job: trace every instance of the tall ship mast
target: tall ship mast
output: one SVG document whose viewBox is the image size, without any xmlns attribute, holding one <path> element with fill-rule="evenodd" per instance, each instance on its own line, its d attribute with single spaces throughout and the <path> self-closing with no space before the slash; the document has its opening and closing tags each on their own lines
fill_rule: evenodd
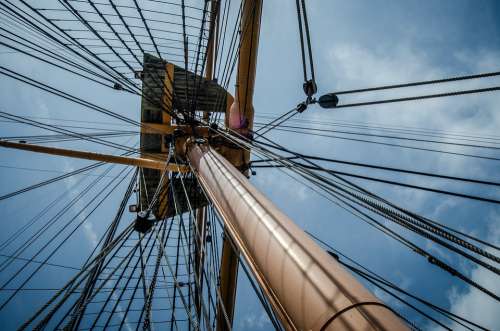
<svg viewBox="0 0 500 331">
<path fill-rule="evenodd" d="M 401 81 L 344 89 L 326 86 L 326 70 L 317 52 L 324 41 L 320 37 L 322 6 L 333 6 L 319 1 L 291 0 L 280 4 L 287 15 L 270 17 L 267 10 L 278 3 L 260 0 L 61 0 L 56 1 L 8 0 L 0 2 L 0 49 L 42 68 L 44 75 L 26 72 L 21 62 L 1 61 L 2 84 L 14 91 L 28 87 L 34 91 L 32 116 L 25 115 L 9 100 L 0 108 L 0 117 L 10 128 L 0 135 L 1 152 L 29 160 L 24 170 L 44 171 L 49 177 L 24 176 L 15 189 L 0 191 L 4 226 L 0 244 L 0 318 L 6 330 L 259 330 L 380 330 L 443 329 L 486 330 L 500 328 L 491 311 L 500 312 L 498 214 L 500 180 L 491 175 L 500 160 L 497 116 L 488 123 L 490 131 L 472 132 L 416 127 L 383 125 L 370 122 L 331 121 L 330 115 L 360 111 L 413 104 L 423 108 L 433 102 L 498 100 L 500 64 L 496 57 L 479 71 L 440 76 L 422 74 L 420 81 Z M 263 43 L 276 38 L 266 25 L 285 30 L 294 50 L 289 54 L 274 50 L 288 73 L 276 72 L 272 83 L 260 81 Z M 467 314 L 445 300 L 446 290 L 435 292 L 430 284 L 452 282 L 453 288 L 474 293 L 479 315 Z M 464 159 L 463 168 L 480 169 L 462 176 L 449 167 L 440 171 L 419 169 L 419 159 L 408 153 Z M 440 209 L 450 205 L 459 213 L 467 206 L 469 222 L 492 219 L 488 232 L 471 230 L 440 218 Z M 287 81 L 292 76 L 298 92 L 287 110 L 262 109 Z M 403 264 L 412 269 L 421 286 L 417 292 L 399 278 Z M 40 159 L 66 165 L 66 172 L 40 168 Z M 418 194 L 428 194 L 441 204 L 418 207 Z M 347 63 L 353 48 L 330 53 Z M 365 147 L 342 152 L 341 141 Z M 436 274 L 422 280 L 417 271 L 425 267 Z M 387 163 L 375 161 L 379 147 L 391 150 L 380 157 Z M 386 266 L 383 274 L 369 266 L 377 261 Z M 299 148 L 305 138 L 313 138 L 318 143 Z M 85 117 L 73 115 L 73 108 L 85 109 Z M 415 161 L 397 167 L 397 158 Z M 263 94 L 261 85 L 275 90 Z M 400 254 L 397 264 L 390 252 Z M 259 316 L 248 314 L 255 306 Z M 319 141 L 332 145 L 323 150 Z M 338 155 L 358 155 L 358 160 Z"/>
</svg>

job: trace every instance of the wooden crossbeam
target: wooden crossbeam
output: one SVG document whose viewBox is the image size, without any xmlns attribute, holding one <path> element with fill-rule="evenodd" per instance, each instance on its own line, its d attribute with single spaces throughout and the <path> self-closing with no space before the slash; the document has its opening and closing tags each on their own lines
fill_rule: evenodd
<svg viewBox="0 0 500 331">
<path fill-rule="evenodd" d="M 185 173 L 190 171 L 188 166 L 184 165 L 179 165 L 170 163 L 166 167 L 165 160 L 160 158 L 141 157 L 137 158 L 133 157 L 120 156 L 91 152 L 74 150 L 51 147 L 22 143 L 9 142 L 5 141 L 0 141 L 0 147 L 10 148 L 29 151 L 39 153 L 55 155 L 83 159 L 119 164 L 134 166 L 151 169 L 162 170 Z"/>
</svg>

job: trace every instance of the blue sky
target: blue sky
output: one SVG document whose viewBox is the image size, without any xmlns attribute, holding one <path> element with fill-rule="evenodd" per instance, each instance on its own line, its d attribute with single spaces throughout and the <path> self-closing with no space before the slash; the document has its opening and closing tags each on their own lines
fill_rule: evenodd
<svg viewBox="0 0 500 331">
<path fill-rule="evenodd" d="M 336 90 L 429 79 L 497 70 L 500 66 L 500 4 L 496 1 L 307 1 L 319 94 Z M 276 170 L 260 169 L 251 181 L 301 226 L 368 267 L 414 293 L 493 329 L 500 329 L 499 305 L 433 266 L 400 245 L 365 225 Z M 312 107 L 298 117 L 320 121 L 347 121 L 497 135 L 500 127 L 498 108 L 500 97 L 498 93 L 372 107 L 329 110 Z M 279 116 L 303 99 L 302 77 L 294 0 L 267 0 L 264 5 L 254 105 L 257 114 Z M 288 147 L 309 154 L 467 177 L 499 180 L 498 166 L 495 162 L 306 136 L 275 132 L 268 135 Z M 500 210 L 499 206 L 359 181 L 355 181 L 404 207 L 490 241 L 500 243 Z M 57 86 L 131 118 L 139 118 L 139 98 L 95 87 L 90 83 L 49 68 L 21 55 L 3 54 L 0 48 L 0 64 Z M 3 77 L 0 81 L 1 110 L 20 115 L 102 121 L 104 129 L 116 121 Z M 0 240 L 17 228 L 16 222 L 24 223 L 62 190 L 77 184 L 77 178 L 0 203 L 4 216 L 4 230 L 0 235 Z M 268 330 L 270 326 L 241 271 L 235 326 L 237 330 Z M 59 171 L 73 170 L 87 162 L 41 156 L 24 152 L 0 149 L 0 166 L 14 166 Z M 93 234 L 101 232 L 116 210 L 103 208 L 88 220 L 87 226 L 56 260 L 78 265 L 81 250 L 90 250 Z M 473 279 L 500 294 L 499 280 L 490 272 L 475 268 L 412 235 L 407 236 L 459 268 Z M 47 172 L 0 168 L 0 195 L 56 175 Z M 500 190 L 397 176 L 412 183 L 499 198 Z M 485 80 L 444 85 L 442 91 L 498 85 L 500 79 Z M 1 136 L 30 134 L 38 131 L 0 122 Z M 436 91 L 433 87 L 366 95 L 368 99 Z M 58 146 L 94 150 L 110 150 L 86 143 L 65 143 Z M 408 309 L 397 307 L 424 329 L 433 328 Z M 48 273 L 38 282 L 55 284 L 68 275 Z M 20 315 L 28 309 L 27 300 L 15 304 L 8 312 Z M 121 194 L 114 194 L 109 205 L 117 206 Z M 7 325 L 10 315 L 0 314 L 0 323 Z M 129 138 L 116 138 L 116 142 L 125 143 Z M 30 299 L 37 302 L 41 297 L 34 295 Z M 340 99 L 346 103 L 355 97 Z M 452 151 L 469 151 L 463 147 Z M 496 155 L 485 150 L 484 155 Z"/>
</svg>

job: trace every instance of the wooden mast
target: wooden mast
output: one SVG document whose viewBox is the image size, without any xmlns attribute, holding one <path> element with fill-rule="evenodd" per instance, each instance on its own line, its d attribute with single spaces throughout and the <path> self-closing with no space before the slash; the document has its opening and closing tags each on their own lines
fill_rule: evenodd
<svg viewBox="0 0 500 331">
<path fill-rule="evenodd" d="M 239 52 L 238 67 L 236 82 L 235 97 L 232 104 L 226 112 L 225 120 L 226 126 L 244 135 L 248 135 L 253 126 L 254 115 L 253 100 L 253 95 L 255 80 L 256 66 L 260 29 L 260 24 L 262 8 L 262 0 L 244 0 L 240 26 L 241 39 Z M 225 230 L 224 235 L 221 261 L 220 276 L 220 285 L 219 289 L 221 300 L 217 305 L 217 330 L 222 331 L 230 330 L 228 323 L 232 326 L 236 293 L 239 260 L 238 252 L 235 252 L 230 242 L 229 233 Z M 240 150 L 237 154 L 236 158 L 231 158 L 233 161 L 237 158 L 243 159 L 243 164 L 248 164 L 250 157 L 250 151 Z"/>
<path fill-rule="evenodd" d="M 361 330 L 406 330 L 407 328 L 391 309 L 379 301 L 358 282 L 333 258 L 317 245 L 295 224 L 259 192 L 233 164 L 208 146 L 191 143 L 188 139 L 186 150 L 186 155 L 199 180 L 224 222 L 225 232 L 221 265 L 219 294 L 222 303 L 217 305 L 217 330 L 230 330 L 233 321 L 239 253 L 244 256 L 257 281 L 286 329 L 295 330 L 331 330 L 336 329 Z M 243 135 L 250 136 L 254 120 L 253 97 L 262 5 L 262 0 L 244 0 L 241 23 L 241 41 L 237 75 L 235 99 L 226 111 L 226 126 Z M 180 166 L 173 164 L 166 167 L 165 161 L 142 154 L 140 158 L 109 155 L 19 143 L 0 141 L 0 146 L 50 154 L 123 164 L 159 170 L 178 171 Z M 162 123 L 156 124 L 166 131 L 171 130 L 170 117 L 162 113 Z M 250 155 L 248 151 L 240 150 L 244 161 L 248 163 Z M 198 225 L 204 227 L 204 213 L 200 211 Z M 212 68 L 209 64 L 206 74 L 207 78 L 212 78 Z M 213 40 L 208 51 L 213 55 Z M 229 240 L 237 246 L 236 252 Z"/>
<path fill-rule="evenodd" d="M 301 229 L 261 193 L 227 160 L 208 146 L 188 143 L 187 156 L 201 184 L 223 220 L 226 231 L 248 263 L 252 272 L 286 330 L 404 330 L 408 329 L 390 308 L 377 299 L 332 257 L 321 248 Z M 223 329 L 226 322 L 222 321 L 218 329 Z"/>
</svg>

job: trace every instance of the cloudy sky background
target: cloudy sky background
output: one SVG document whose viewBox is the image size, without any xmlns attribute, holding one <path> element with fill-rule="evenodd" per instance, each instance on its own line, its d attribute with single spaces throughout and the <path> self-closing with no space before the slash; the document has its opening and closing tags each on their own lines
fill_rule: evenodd
<svg viewBox="0 0 500 331">
<path fill-rule="evenodd" d="M 499 70 L 500 64 L 500 4 L 496 1 L 307 1 L 319 94 L 337 90 L 430 79 Z M 500 329 L 499 305 L 484 295 L 455 279 L 389 238 L 367 226 L 290 178 L 279 170 L 258 169 L 251 181 L 301 226 L 359 262 L 413 293 L 492 329 Z M 315 105 L 297 117 L 325 122 L 346 121 L 462 132 L 479 135 L 500 135 L 499 92 L 416 102 L 324 111 Z M 267 0 L 264 4 L 255 99 L 256 114 L 278 116 L 303 100 L 302 77 L 294 0 Z M 318 137 L 279 132 L 272 132 L 269 136 L 286 146 L 303 153 L 430 172 L 500 181 L 498 162 Z M 367 182 L 355 181 L 408 209 L 500 245 L 500 208 L 495 205 Z M 106 90 L 43 65 L 24 56 L 7 53 L 0 48 L 0 63 L 37 79 L 50 83 L 126 116 L 138 119 L 140 110 L 138 98 L 114 91 Z M 118 122 L 3 77 L 0 81 L 1 110 L 19 115 L 101 121 L 104 128 L 110 128 Z M 14 166 L 64 172 L 89 163 L 81 161 L 44 156 L 18 151 L 0 149 L 0 195 L 56 175 L 50 172 L 5 168 Z M 93 179 L 88 177 L 74 179 L 1 202 L 5 230 L 0 235 L 0 240 L 26 222 L 65 188 L 80 189 Z M 82 250 L 90 250 L 97 234 L 102 233 L 107 220 L 114 216 L 115 208 L 101 208 L 85 224 L 84 229 L 56 260 L 78 265 L 83 259 Z M 241 271 L 235 326 L 237 330 L 265 330 L 271 327 Z M 491 272 L 475 267 L 402 230 L 405 235 L 450 263 L 479 283 L 500 295 L 500 281 Z M 383 176 L 415 184 L 498 198 L 500 191 L 492 188 L 403 176 L 392 177 L 381 172 L 354 169 L 335 165 L 336 169 Z M 497 78 L 341 98 L 345 102 L 500 85 Z M 0 323 L 9 326 L 12 315 L 21 316 L 42 300 L 37 293 L 26 295 L 0 316 Z M 424 329 L 435 328 L 414 313 L 380 293 L 376 292 Z M 1 136 L 32 134 L 39 131 L 0 122 Z M 62 272 L 55 274 L 52 268 L 39 278 L 38 285 L 46 287 L 70 276 Z M 497 152 L 427 144 L 428 147 L 499 157 Z M 108 150 L 92 144 L 66 143 L 57 145 L 97 151 Z M 112 195 L 106 205 L 118 206 L 121 193 Z M 132 144 L 129 138 L 116 138 L 116 142 Z M 125 180 L 118 191 L 123 192 L 127 184 Z M 110 175 L 118 174 L 118 168 L 111 170 Z M 268 121 L 258 117 L 256 121 Z"/>
</svg>

